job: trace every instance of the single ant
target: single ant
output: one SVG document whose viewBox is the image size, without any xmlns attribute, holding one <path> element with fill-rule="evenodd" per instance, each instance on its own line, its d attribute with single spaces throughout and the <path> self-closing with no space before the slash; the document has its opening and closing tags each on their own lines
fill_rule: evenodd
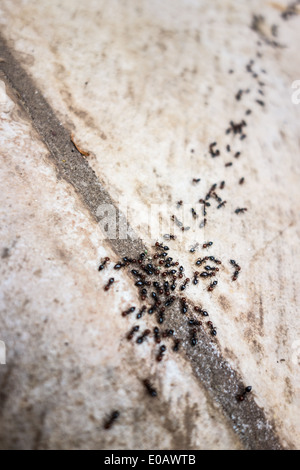
<svg viewBox="0 0 300 470">
<path fill-rule="evenodd" d="M 143 343 L 143 342 L 148 335 L 150 334 L 150 330 L 148 329 L 146 329 L 141 336 L 137 338 L 136 343 L 139 344 Z"/>
<path fill-rule="evenodd" d="M 248 208 L 237 208 L 235 211 L 236 214 L 243 213 L 248 210 L 246 209 Z"/>
<path fill-rule="evenodd" d="M 108 419 L 104 424 L 104 429 L 107 430 L 111 428 L 114 423 L 118 418 L 120 414 L 119 411 L 115 410 L 116 411 L 113 411 Z"/>
<path fill-rule="evenodd" d="M 135 333 L 136 332 L 138 331 L 140 327 L 137 325 L 138 326 L 134 326 L 127 335 L 127 339 L 130 340 L 132 339 Z"/>
<path fill-rule="evenodd" d="M 114 278 L 110 278 L 107 284 L 104 288 L 105 291 L 108 291 L 112 285 L 115 281 L 115 280 Z"/>
<path fill-rule="evenodd" d="M 155 397 L 157 396 L 157 392 L 155 388 L 152 385 L 149 379 L 145 379 L 144 378 L 143 383 L 147 391 L 151 397 Z"/>
<path fill-rule="evenodd" d="M 104 269 L 108 261 L 109 263 L 110 259 L 109 257 L 105 257 L 101 264 L 100 265 L 98 269 L 98 271 L 100 271 Z"/>
</svg>

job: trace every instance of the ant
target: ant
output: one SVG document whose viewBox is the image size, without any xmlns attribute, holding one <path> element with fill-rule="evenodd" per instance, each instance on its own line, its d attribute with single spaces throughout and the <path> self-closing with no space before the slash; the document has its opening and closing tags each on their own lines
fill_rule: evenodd
<svg viewBox="0 0 300 470">
<path fill-rule="evenodd" d="M 222 201 L 217 207 L 217 209 L 219 209 L 223 207 L 224 207 L 227 202 L 228 201 Z"/>
<path fill-rule="evenodd" d="M 235 260 L 230 260 L 230 262 L 234 267 L 236 269 L 233 275 L 232 279 L 233 281 L 237 280 L 239 273 L 241 269 L 239 265 L 237 264 Z"/>
<path fill-rule="evenodd" d="M 182 206 L 183 202 L 182 200 L 181 200 L 177 202 L 177 207 L 178 207 Z"/>
<path fill-rule="evenodd" d="M 141 336 L 137 338 L 136 343 L 139 344 L 143 343 L 143 342 L 148 335 L 150 334 L 150 330 L 148 329 L 146 329 Z"/>
<path fill-rule="evenodd" d="M 114 267 L 115 270 L 122 269 L 120 268 L 125 267 L 125 264 L 120 262 L 118 262 Z"/>
<path fill-rule="evenodd" d="M 217 331 L 215 327 L 214 327 L 212 322 L 210 321 L 207 322 L 207 323 L 210 327 L 211 328 L 211 332 L 212 336 L 216 336 L 217 335 Z"/>
<path fill-rule="evenodd" d="M 243 176 L 241 179 L 240 177 L 239 184 L 242 185 L 244 183 L 245 179 Z"/>
<path fill-rule="evenodd" d="M 248 208 L 237 208 L 235 211 L 236 214 L 243 213 L 248 210 L 246 209 Z"/>
<path fill-rule="evenodd" d="M 108 291 L 111 286 L 115 281 L 115 280 L 114 278 L 110 278 L 107 284 L 104 288 L 105 291 Z"/>
<path fill-rule="evenodd" d="M 194 319 L 192 318 L 191 317 L 188 321 L 189 326 L 193 325 L 194 326 L 201 326 L 202 324 L 202 322 Z"/>
<path fill-rule="evenodd" d="M 168 329 L 164 331 L 162 335 L 163 338 L 169 337 L 174 335 L 174 330 L 170 329 Z"/>
<path fill-rule="evenodd" d="M 202 248 L 206 249 L 204 248 L 208 248 L 213 245 L 213 242 L 209 241 L 209 242 L 204 243 L 202 247 Z"/>
<path fill-rule="evenodd" d="M 181 342 L 180 341 L 179 339 L 175 339 L 174 342 L 173 351 L 178 352 L 180 347 Z"/>
<path fill-rule="evenodd" d="M 154 335 L 155 342 L 158 344 L 161 342 L 161 338 L 160 336 L 159 329 L 158 327 L 154 327 L 153 331 Z"/>
<path fill-rule="evenodd" d="M 136 332 L 138 331 L 140 327 L 137 325 L 138 326 L 134 326 L 130 331 L 127 336 L 127 339 L 130 341 L 133 337 L 135 333 Z"/>
<path fill-rule="evenodd" d="M 220 155 L 220 151 L 218 149 L 214 150 L 214 148 L 217 144 L 217 142 L 214 142 L 209 145 L 209 151 L 212 158 L 216 157 Z"/>
<path fill-rule="evenodd" d="M 225 185 L 225 181 L 222 181 L 220 184 L 220 189 L 224 189 Z"/>
<path fill-rule="evenodd" d="M 191 210 L 193 218 L 195 219 L 199 217 L 198 216 L 195 210 L 192 208 Z"/>
<path fill-rule="evenodd" d="M 246 395 L 252 391 L 252 386 L 248 386 L 244 389 L 243 393 L 238 395 L 237 398 L 240 401 L 244 401 Z"/>
<path fill-rule="evenodd" d="M 188 310 L 188 305 L 186 301 L 186 299 L 184 296 L 181 300 L 181 310 L 183 314 L 186 314 Z"/>
<path fill-rule="evenodd" d="M 198 342 L 197 335 L 196 337 L 197 331 L 196 327 L 195 329 L 194 327 L 192 330 L 191 340 L 191 344 L 192 346 L 196 346 L 196 345 Z"/>
<path fill-rule="evenodd" d="M 209 316 L 208 312 L 197 306 L 195 306 L 194 309 L 196 312 L 200 313 L 204 316 Z"/>
<path fill-rule="evenodd" d="M 122 316 L 124 317 L 135 311 L 135 307 L 132 307 L 127 310 L 122 312 Z"/>
<path fill-rule="evenodd" d="M 199 178 L 195 179 L 197 178 L 193 178 L 192 182 L 193 180 L 193 183 L 198 183 L 202 180 Z"/>
<path fill-rule="evenodd" d="M 225 164 L 225 167 L 229 167 L 233 165 L 233 163 L 231 162 L 229 162 Z"/>
<path fill-rule="evenodd" d="M 144 378 L 143 383 L 147 391 L 151 397 L 155 397 L 157 396 L 157 392 L 155 388 L 152 385 L 149 379 L 145 379 Z"/>
<path fill-rule="evenodd" d="M 194 275 L 193 284 L 196 285 L 198 284 L 198 280 L 199 272 L 197 271 L 195 271 Z"/>
<path fill-rule="evenodd" d="M 213 281 L 207 289 L 207 290 L 211 292 L 212 291 L 214 290 L 218 283 L 218 281 L 216 280 L 214 281 Z"/>
<path fill-rule="evenodd" d="M 113 411 L 108 419 L 104 424 L 104 429 L 107 430 L 111 428 L 114 423 L 119 417 L 120 414 L 119 411 L 115 410 L 116 411 Z"/>
<path fill-rule="evenodd" d="M 140 311 L 137 315 L 136 318 L 139 319 L 142 317 L 146 309 L 146 306 L 143 306 Z"/>
<path fill-rule="evenodd" d="M 171 234 L 166 234 L 162 237 L 164 237 L 164 239 L 169 240 L 176 240 L 177 237 L 175 235 Z"/>
<path fill-rule="evenodd" d="M 180 287 L 181 292 L 182 291 L 185 290 L 187 285 L 190 281 L 190 280 L 188 277 Z"/>
<path fill-rule="evenodd" d="M 109 263 L 110 259 L 109 257 L 105 257 L 102 263 L 102 265 L 101 263 L 98 269 L 98 271 L 100 271 L 104 269 L 108 261 Z"/>
<path fill-rule="evenodd" d="M 166 350 L 167 349 L 165 345 L 161 345 L 163 346 L 160 346 L 159 354 L 157 356 L 157 360 L 158 362 L 162 361 L 163 357 L 164 357 L 164 353 Z"/>
</svg>

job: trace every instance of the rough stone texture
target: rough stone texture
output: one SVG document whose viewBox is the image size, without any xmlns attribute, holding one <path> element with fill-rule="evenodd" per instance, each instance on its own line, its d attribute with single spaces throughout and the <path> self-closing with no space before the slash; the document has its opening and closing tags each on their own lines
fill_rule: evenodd
<svg viewBox="0 0 300 470">
<path fill-rule="evenodd" d="M 138 235 L 149 245 L 152 237 L 146 230 L 146 214 L 150 204 L 156 203 L 166 221 L 176 210 L 176 201 L 182 199 L 193 207 L 214 182 L 227 181 L 221 196 L 228 200 L 226 208 L 210 210 L 206 230 L 188 231 L 173 244 L 176 255 L 190 268 L 195 256 L 185 254 L 193 241 L 214 240 L 213 254 L 225 261 L 218 288 L 212 295 L 197 287 L 191 288 L 188 295 L 191 300 L 205 305 L 218 329 L 218 345 L 223 356 L 241 376 L 244 382 L 253 386 L 255 403 L 262 408 L 279 433 L 282 444 L 290 448 L 300 447 L 299 415 L 299 322 L 296 313 L 299 302 L 299 242 L 299 136 L 300 106 L 291 102 L 291 83 L 298 78 L 299 16 L 284 21 L 280 15 L 280 5 L 267 2 L 200 1 L 145 2 L 87 2 L 82 8 L 79 1 L 47 2 L 2 0 L 1 29 L 21 64 L 33 78 L 63 124 L 91 154 L 88 161 L 114 200 L 127 198 L 129 220 Z M 218 425 L 203 426 L 196 420 L 199 429 L 184 428 L 186 447 L 233 447 L 238 445 L 218 411 Z M 38 446 L 55 446 L 62 439 L 47 437 L 54 413 L 34 408 L 27 412 L 41 424 L 48 416 L 49 426 L 31 425 L 36 430 Z M 56 417 L 57 431 L 69 436 L 62 446 L 93 447 L 88 431 L 75 434 L 64 430 L 65 406 L 61 398 L 61 418 Z M 237 122 L 244 118 L 247 122 L 245 141 L 225 134 L 230 120 Z M 136 425 L 131 415 L 126 424 L 133 441 L 117 445 L 124 446 L 153 447 L 155 440 L 137 444 Z M 239 280 L 234 285 L 230 280 L 229 258 L 235 258 L 243 268 Z M 17 445 L 31 446 L 33 441 L 23 444 L 26 421 L 22 416 L 15 427 Z M 103 364 L 115 357 L 110 339 L 104 333 Z M 13 282 L 14 288 L 21 282 L 38 304 L 44 297 L 23 280 Z M 203 393 L 186 371 L 180 381 L 180 394 L 184 395 L 188 377 L 198 394 Z M 208 144 L 216 140 L 221 151 L 220 158 L 210 159 Z M 45 196 L 40 210 L 52 203 L 43 183 L 40 190 L 33 185 L 32 190 Z M 94 247 L 89 258 L 84 236 L 83 249 L 75 248 L 92 263 L 97 263 Z M 176 446 L 172 425 L 162 446 Z M 110 336 L 118 343 L 123 328 L 112 325 Z M 209 406 L 218 406 L 210 393 L 209 405 L 204 398 L 202 413 L 209 415 Z M 117 296 L 109 310 L 117 315 L 123 300 Z M 148 424 L 159 437 L 161 428 L 154 416 Z M 126 379 L 123 374 L 118 383 L 131 385 L 135 374 L 131 371 Z M 79 277 L 75 290 L 90 283 L 83 274 Z M 80 413 L 70 405 L 72 417 L 81 426 Z M 257 79 L 245 70 L 252 58 Z M 16 402 L 12 397 L 3 409 L 8 415 Z M 248 207 L 248 212 L 238 217 L 233 211 L 237 207 Z M 94 224 L 79 203 L 84 223 Z M 10 335 L 16 335 L 17 327 L 10 317 Z M 240 89 L 249 90 L 239 101 L 234 98 Z M 27 179 L 37 183 L 30 164 Z M 86 407 L 89 388 L 80 391 Z M 254 14 L 264 16 L 251 29 Z M 20 142 L 13 153 L 25 155 Z M 171 358 L 166 370 L 179 367 Z M 191 183 L 192 177 L 202 177 L 198 186 Z M 63 233 L 53 233 L 53 239 L 60 242 Z M 71 269 L 68 263 L 63 277 L 69 278 Z M 242 152 L 238 160 L 231 156 L 237 149 Z M 190 427 L 190 414 L 181 412 Z M 27 242 L 33 247 L 36 243 L 32 234 Z M 86 350 L 87 360 L 94 356 L 93 350 Z M 111 442 L 101 444 L 107 447 L 116 445 L 113 436 Z M 20 302 L 21 296 L 12 290 L 11 295 Z M 81 294 L 82 309 L 87 310 L 86 301 Z M 41 349 L 50 347 L 50 342 L 42 341 Z M 245 176 L 245 185 L 237 185 L 241 176 Z M 232 168 L 223 167 L 228 160 L 233 162 Z M 27 396 L 35 390 L 29 382 Z M 55 290 L 61 282 L 49 282 Z M 245 117 L 245 111 L 250 108 L 253 114 Z M 265 107 L 257 103 L 256 99 L 264 101 Z M 71 229 L 68 233 L 71 241 L 74 234 Z M 178 404 L 178 390 L 173 399 Z M 232 145 L 230 154 L 224 147 Z M 72 313 L 76 303 L 72 296 Z M 157 369 L 162 376 L 166 369 Z M 20 375 L 10 375 L 21 381 Z M 161 387 L 167 387 L 164 377 Z M 63 205 L 74 196 L 69 195 Z M 131 292 L 128 285 L 123 292 Z"/>
</svg>

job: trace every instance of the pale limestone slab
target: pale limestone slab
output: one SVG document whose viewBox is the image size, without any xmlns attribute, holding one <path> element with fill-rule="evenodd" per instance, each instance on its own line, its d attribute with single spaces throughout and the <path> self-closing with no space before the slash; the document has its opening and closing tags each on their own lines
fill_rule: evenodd
<svg viewBox="0 0 300 470">
<path fill-rule="evenodd" d="M 299 358 L 300 327 L 297 311 L 299 304 L 299 152 L 300 106 L 292 103 L 292 83 L 299 78 L 299 15 L 284 23 L 278 5 L 271 2 L 197 1 L 176 0 L 171 2 L 145 1 L 109 2 L 88 0 L 83 6 L 79 1 L 30 2 L 2 0 L 1 28 L 5 36 L 19 55 L 19 59 L 60 117 L 62 123 L 74 132 L 82 147 L 91 151 L 89 161 L 116 201 L 123 197 L 128 201 L 130 223 L 147 242 L 152 241 L 143 224 L 150 204 L 169 204 L 163 215 L 175 212 L 177 199 L 192 204 L 205 194 L 212 183 L 227 180 L 223 195 L 228 202 L 225 212 L 215 210 L 205 230 L 174 244 L 178 257 L 192 267 L 193 257 L 185 252 L 193 241 L 214 240 L 214 254 L 227 261 L 236 258 L 243 268 L 238 284 L 231 284 L 228 262 L 217 291 L 212 295 L 195 288 L 188 293 L 191 299 L 204 301 L 220 331 L 218 337 L 223 354 L 252 386 L 257 402 L 276 423 L 283 441 L 290 447 L 300 445 L 299 414 L 300 395 Z M 243 142 L 224 135 L 230 120 L 239 121 L 248 107 L 253 112 L 247 119 L 247 139 Z M 264 15 L 264 39 L 277 41 L 285 47 L 271 47 L 250 27 L 253 13 Z M 259 95 L 257 83 L 244 69 L 251 58 L 255 61 L 254 69 L 265 84 L 263 97 Z M 221 159 L 212 160 L 208 153 L 208 144 L 215 140 L 222 151 Z M 237 161 L 229 157 L 225 149 L 227 143 L 243 153 Z M 250 92 L 238 103 L 234 97 L 238 90 L 250 88 Z M 237 206 L 248 207 L 248 213 L 238 218 L 233 212 Z M 271 33 L 272 25 L 278 25 L 278 35 L 275 39 Z M 192 177 L 202 177 L 198 186 L 191 185 Z M 247 179 L 242 188 L 237 183 L 242 175 Z M 234 162 L 232 168 L 223 168 L 228 159 Z M 267 105 L 260 107 L 255 99 L 263 99 Z"/>
</svg>

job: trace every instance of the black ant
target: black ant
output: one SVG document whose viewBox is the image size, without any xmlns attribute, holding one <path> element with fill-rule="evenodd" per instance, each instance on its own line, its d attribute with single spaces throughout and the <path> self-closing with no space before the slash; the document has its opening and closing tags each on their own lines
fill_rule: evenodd
<svg viewBox="0 0 300 470">
<path fill-rule="evenodd" d="M 182 200 L 181 200 L 177 202 L 177 207 L 178 207 L 182 206 L 183 202 Z"/>
<path fill-rule="evenodd" d="M 210 321 L 207 322 L 207 323 L 210 327 L 211 328 L 211 332 L 212 336 L 216 336 L 217 335 L 217 331 L 215 327 L 214 327 L 212 322 Z"/>
<path fill-rule="evenodd" d="M 120 262 L 118 262 L 114 267 L 115 270 L 122 269 L 120 268 L 125 267 L 125 264 Z"/>
<path fill-rule="evenodd" d="M 218 281 L 216 280 L 214 281 L 213 281 L 207 289 L 207 290 L 211 292 L 212 291 L 214 290 L 218 283 Z"/>
<path fill-rule="evenodd" d="M 165 305 L 164 303 L 165 307 L 170 307 L 168 306 L 172 305 L 175 300 L 175 296 L 171 296 L 165 303 Z"/>
<path fill-rule="evenodd" d="M 209 145 L 209 151 L 212 158 L 216 157 L 220 155 L 220 151 L 218 149 L 214 150 L 214 148 L 217 144 L 217 142 L 214 142 Z"/>
<path fill-rule="evenodd" d="M 225 167 L 229 167 L 233 165 L 233 163 L 231 162 L 229 162 L 225 164 Z"/>
<path fill-rule="evenodd" d="M 108 261 L 109 263 L 110 259 L 109 257 L 105 257 L 101 264 L 100 265 L 98 269 L 98 271 L 100 271 L 104 269 Z"/>
<path fill-rule="evenodd" d="M 194 309 L 197 313 L 201 313 L 203 316 L 207 316 L 209 315 L 207 311 L 204 310 L 200 307 L 199 306 L 195 306 Z"/>
<path fill-rule="evenodd" d="M 150 330 L 148 329 L 146 329 L 141 336 L 137 338 L 136 343 L 139 344 L 143 343 L 143 342 L 148 335 L 150 334 Z"/>
<path fill-rule="evenodd" d="M 187 285 L 190 281 L 190 280 L 188 277 L 180 287 L 181 292 L 182 291 L 185 290 Z"/>
<path fill-rule="evenodd" d="M 188 310 L 188 305 L 186 301 L 186 299 L 184 296 L 181 300 L 181 312 L 184 314 L 186 314 Z"/>
<path fill-rule="evenodd" d="M 160 336 L 159 329 L 158 327 L 154 327 L 153 331 L 154 335 L 155 342 L 158 344 L 161 342 L 161 338 Z"/>
<path fill-rule="evenodd" d="M 170 329 L 168 329 L 164 331 L 162 335 L 163 338 L 169 337 L 174 335 L 174 330 Z"/>
<path fill-rule="evenodd" d="M 164 357 L 164 353 L 166 350 L 167 349 L 165 345 L 161 345 L 163 346 L 160 346 L 159 354 L 158 354 L 156 359 L 157 359 L 158 362 L 162 361 L 163 357 Z"/>
<path fill-rule="evenodd" d="M 178 352 L 180 347 L 181 342 L 180 341 L 179 339 L 175 339 L 174 342 L 173 351 Z"/>
<path fill-rule="evenodd" d="M 245 179 L 243 176 L 241 179 L 240 177 L 239 184 L 242 185 L 244 183 Z"/>
<path fill-rule="evenodd" d="M 230 260 L 230 262 L 234 267 L 236 269 L 233 275 L 232 280 L 235 281 L 237 280 L 239 273 L 241 269 L 239 265 L 237 264 L 235 260 Z"/>
<path fill-rule="evenodd" d="M 206 248 L 208 248 L 213 245 L 213 242 L 209 241 L 209 242 L 204 243 L 202 247 L 205 249 Z"/>
<path fill-rule="evenodd" d="M 248 210 L 246 209 L 248 208 L 237 208 L 235 211 L 236 214 L 243 213 Z"/>
<path fill-rule="evenodd" d="M 193 180 L 193 183 L 198 183 L 202 180 L 199 178 L 195 179 L 197 178 L 193 178 L 192 182 Z"/>
<path fill-rule="evenodd" d="M 195 219 L 199 217 L 198 216 L 195 210 L 192 208 L 191 210 L 193 218 Z"/>
<path fill-rule="evenodd" d="M 196 337 L 197 331 L 196 327 L 195 329 L 194 327 L 192 330 L 191 340 L 191 344 L 192 346 L 196 346 L 196 345 L 198 342 L 197 335 Z"/>
<path fill-rule="evenodd" d="M 143 306 L 137 315 L 136 318 L 139 319 L 142 317 L 146 309 L 146 306 Z"/>
<path fill-rule="evenodd" d="M 196 285 L 197 285 L 199 281 L 198 282 L 199 272 L 197 271 L 195 271 L 194 274 L 193 284 Z"/>
<path fill-rule="evenodd" d="M 110 278 L 107 284 L 104 288 L 105 291 L 108 291 L 109 289 L 115 281 L 115 280 L 114 278 Z"/>
<path fill-rule="evenodd" d="M 132 307 L 127 310 L 122 312 L 122 316 L 124 317 L 135 311 L 135 307 Z"/>
<path fill-rule="evenodd" d="M 188 321 L 188 325 L 191 326 L 201 326 L 202 324 L 202 322 L 194 319 L 192 318 L 191 317 Z"/>
<path fill-rule="evenodd" d="M 127 339 L 130 340 L 132 339 L 135 333 L 136 332 L 138 331 L 140 327 L 137 325 L 138 326 L 134 326 L 127 335 Z"/>
<path fill-rule="evenodd" d="M 237 397 L 238 401 L 244 401 L 246 395 L 252 391 L 252 386 L 248 386 L 244 389 L 243 393 L 238 395 Z"/>
<path fill-rule="evenodd" d="M 224 189 L 225 185 L 225 181 L 222 181 L 220 184 L 220 189 Z"/>
<path fill-rule="evenodd" d="M 222 201 L 217 207 L 217 209 L 219 209 L 223 207 L 224 207 L 227 202 L 228 201 Z"/>
<path fill-rule="evenodd" d="M 234 156 L 236 158 L 240 158 L 238 157 L 242 154 L 241 153 L 240 151 L 237 151 Z"/>
<path fill-rule="evenodd" d="M 115 410 L 116 411 L 113 411 L 108 419 L 104 424 L 104 429 L 107 430 L 111 428 L 114 423 L 119 417 L 120 414 L 119 411 Z"/>
<path fill-rule="evenodd" d="M 144 378 L 143 383 L 147 391 L 151 397 L 155 397 L 157 396 L 157 392 L 155 388 L 152 385 L 149 379 L 145 379 Z"/>
</svg>

